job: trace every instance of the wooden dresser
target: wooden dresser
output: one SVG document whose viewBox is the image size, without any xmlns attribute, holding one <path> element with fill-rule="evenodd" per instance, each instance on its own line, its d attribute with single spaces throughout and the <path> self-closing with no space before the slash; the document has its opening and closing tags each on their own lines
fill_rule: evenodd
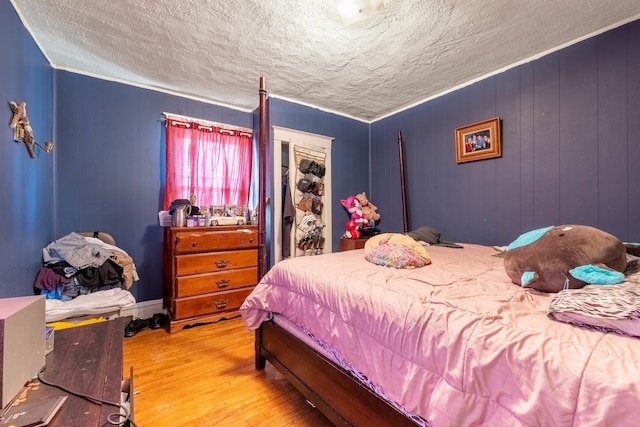
<svg viewBox="0 0 640 427">
<path fill-rule="evenodd" d="M 360 249 L 364 248 L 367 239 L 353 239 L 341 238 L 340 241 L 340 251 L 346 251 L 351 250 Z"/>
<path fill-rule="evenodd" d="M 164 237 L 164 307 L 168 310 L 170 319 L 169 332 L 181 331 L 184 326 L 217 321 L 221 319 L 234 317 L 239 314 L 238 309 L 257 283 L 258 239 L 257 226 L 252 225 L 232 226 L 198 227 L 166 227 Z"/>
</svg>

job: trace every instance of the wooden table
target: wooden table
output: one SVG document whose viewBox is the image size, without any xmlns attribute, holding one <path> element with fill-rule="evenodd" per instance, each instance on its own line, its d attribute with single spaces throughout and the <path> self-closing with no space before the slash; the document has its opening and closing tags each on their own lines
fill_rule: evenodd
<svg viewBox="0 0 640 427">
<path fill-rule="evenodd" d="M 46 367 L 41 375 L 45 381 L 61 385 L 72 391 L 84 394 L 107 401 L 117 403 L 121 402 L 122 376 L 122 363 L 124 329 L 130 320 L 128 316 L 107 321 L 55 331 L 53 351 L 46 356 Z M 49 425 L 51 427 L 61 426 L 68 427 L 86 427 L 110 425 L 107 421 L 109 414 L 121 412 L 119 407 L 105 404 L 93 403 L 59 389 L 34 380 L 26 388 L 26 402 L 35 402 L 54 397 L 67 395 L 68 397 Z"/>
<path fill-rule="evenodd" d="M 341 238 L 340 241 L 340 251 L 345 251 L 364 248 L 365 244 L 368 239 L 353 239 Z"/>
</svg>

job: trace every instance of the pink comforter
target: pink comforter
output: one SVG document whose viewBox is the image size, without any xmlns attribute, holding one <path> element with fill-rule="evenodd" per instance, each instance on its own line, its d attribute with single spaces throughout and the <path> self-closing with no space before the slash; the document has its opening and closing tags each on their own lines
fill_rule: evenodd
<svg viewBox="0 0 640 427">
<path fill-rule="evenodd" d="M 464 249 L 427 247 L 433 264 L 414 270 L 399 270 L 374 265 L 364 260 L 364 250 L 359 250 L 281 261 L 270 270 L 240 308 L 246 326 L 253 331 L 272 313 L 281 313 L 339 351 L 347 361 L 385 391 L 387 395 L 410 411 L 420 415 L 436 426 L 635 426 L 640 420 L 640 340 L 581 328 L 551 320 L 546 315 L 553 295 L 523 289 L 511 282 L 503 269 L 503 259 L 492 256 L 498 252 L 490 247 L 466 244 Z"/>
</svg>

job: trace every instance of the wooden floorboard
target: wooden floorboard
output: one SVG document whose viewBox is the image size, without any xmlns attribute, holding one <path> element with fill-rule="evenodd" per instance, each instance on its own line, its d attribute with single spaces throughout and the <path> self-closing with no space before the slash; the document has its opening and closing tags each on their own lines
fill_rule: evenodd
<svg viewBox="0 0 640 427">
<path fill-rule="evenodd" d="M 299 426 L 322 427 L 332 425 L 324 416 L 310 406 L 302 395 L 296 391 L 280 373 L 268 363 L 264 371 L 257 371 L 254 366 L 254 333 L 247 330 L 240 317 L 186 329 L 169 335 L 164 329 L 155 330 L 145 329 L 133 337 L 124 339 L 123 362 L 123 375 L 126 379 L 132 366 L 134 371 L 134 420 L 139 427 L 187 426 Z"/>
</svg>

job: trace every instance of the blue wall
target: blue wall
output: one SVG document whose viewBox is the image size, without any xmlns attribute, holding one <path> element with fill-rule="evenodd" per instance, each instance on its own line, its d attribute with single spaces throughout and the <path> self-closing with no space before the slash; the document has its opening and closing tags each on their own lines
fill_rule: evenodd
<svg viewBox="0 0 640 427">
<path fill-rule="evenodd" d="M 543 226 L 576 223 L 599 227 L 626 241 L 640 241 L 640 109 L 640 21 L 636 21 L 400 113 L 372 124 L 372 191 L 376 203 L 384 213 L 385 231 L 402 231 L 401 197 L 396 133 L 402 131 L 404 142 L 410 229 L 425 225 L 438 228 L 446 240 L 506 245 L 522 232 Z M 455 162 L 454 133 L 456 128 L 495 117 L 502 118 L 502 157 L 460 164 Z"/>
<path fill-rule="evenodd" d="M 12 116 L 8 101 L 26 101 L 28 116 L 37 142 L 44 145 L 44 141 L 52 141 L 54 117 L 53 100 L 53 72 L 48 62 L 24 27 L 9 1 L 0 1 L 0 63 L 0 124 L 0 234 L 3 243 L 0 247 L 0 264 L 1 268 L 0 297 L 22 296 L 32 294 L 35 275 L 42 261 L 42 248 L 48 244 L 53 234 L 52 214 L 54 195 L 53 172 L 56 151 L 48 154 L 36 146 L 36 159 L 30 158 L 24 144 L 13 142 L 13 131 L 8 125 Z"/>
<path fill-rule="evenodd" d="M 74 231 L 104 230 L 112 234 L 120 247 L 134 259 L 140 278 L 131 290 L 138 302 L 162 298 L 162 228 L 158 226 L 157 212 L 162 209 L 164 184 L 165 151 L 163 111 L 251 128 L 253 124 L 252 114 L 162 93 L 57 70 L 57 117 L 58 185 L 56 238 Z"/>
<path fill-rule="evenodd" d="M 139 302 L 162 298 L 162 230 L 157 224 L 157 213 L 161 208 L 164 179 L 164 130 L 161 112 L 168 112 L 253 128 L 255 115 L 226 108 L 143 89 L 62 71 L 57 71 L 57 92 L 58 160 L 57 237 L 75 230 L 106 230 L 116 238 L 118 245 L 133 257 L 141 279 L 131 290 Z M 366 160 L 368 149 L 368 125 L 349 119 L 293 104 L 269 99 L 271 124 L 335 136 L 333 153 L 334 169 L 334 191 L 368 190 L 368 165 Z M 358 163 L 353 159 L 357 157 L 365 157 Z"/>
<path fill-rule="evenodd" d="M 383 231 L 402 231 L 396 132 L 402 131 L 404 137 L 410 226 L 430 225 L 440 229 L 447 240 L 505 245 L 523 231 L 552 224 L 581 223 L 597 226 L 629 241 L 640 241 L 640 145 L 634 140 L 640 132 L 640 22 L 634 22 L 370 125 L 319 110 L 276 99 L 270 99 L 270 124 L 335 137 L 332 151 L 334 199 L 365 190 L 384 216 L 380 225 Z M 163 111 L 254 128 L 255 115 L 174 96 L 52 69 L 23 26 L 9 2 L 0 2 L 0 54 L 7 59 L 0 64 L 0 96 L 4 101 L 25 99 L 37 141 L 55 141 L 55 151 L 30 159 L 23 145 L 12 141 L 12 131 L 7 125 L 0 148 L 0 201 L 3 215 L 0 227 L 5 243 L 0 250 L 3 278 L 0 297 L 28 295 L 41 262 L 41 249 L 51 241 L 75 230 L 107 230 L 115 236 L 119 245 L 135 259 L 141 280 L 131 289 L 139 302 L 162 298 L 161 255 L 162 230 L 157 224 L 157 211 L 161 209 L 164 162 Z M 453 138 L 455 128 L 497 116 L 502 118 L 503 157 L 457 165 L 455 161 Z M 334 251 L 347 217 L 341 205 L 333 203 Z M 6 106 L 7 123 L 11 110 Z"/>
</svg>

